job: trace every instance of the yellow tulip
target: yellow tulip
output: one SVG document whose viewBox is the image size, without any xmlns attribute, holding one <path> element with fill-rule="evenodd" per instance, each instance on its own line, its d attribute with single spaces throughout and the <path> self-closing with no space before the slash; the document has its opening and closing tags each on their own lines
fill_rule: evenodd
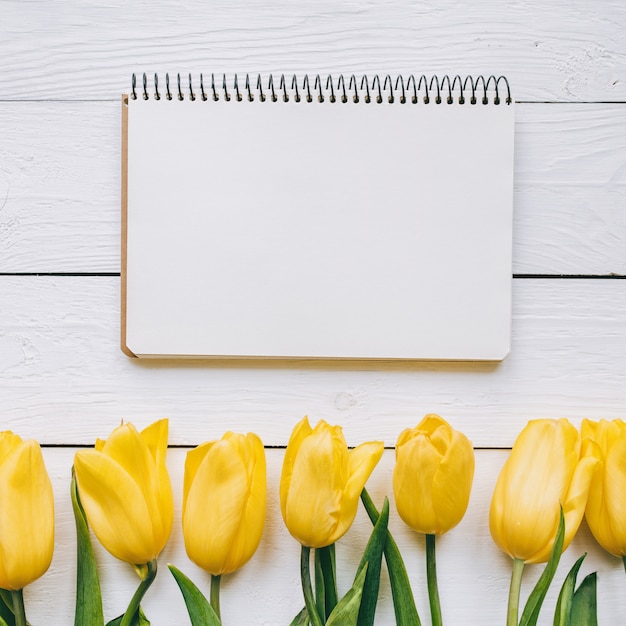
<svg viewBox="0 0 626 626">
<path fill-rule="evenodd" d="M 143 565 L 156 559 L 168 540 L 173 522 L 173 494 L 165 462 L 167 447 L 168 421 L 164 419 L 154 423 L 140 432 L 130 423 L 123 424 L 114 430 L 106 441 L 98 440 L 94 449 L 77 451 L 74 463 L 78 490 L 88 522 L 101 544 L 114 556 L 133 565 Z"/>
<path fill-rule="evenodd" d="M 266 462 L 263 444 L 257 435 L 250 433 L 246 435 L 227 432 L 221 440 L 204 443 L 187 454 L 185 468 L 183 503 L 183 531 L 186 550 L 190 559 L 199 566 L 215 576 L 233 572 L 241 567 L 252 557 L 260 542 L 264 526 L 266 506 Z"/>
<path fill-rule="evenodd" d="M 0 432 L 0 588 L 16 592 L 43 575 L 50 566 L 54 544 L 54 504 L 52 486 L 45 467 L 39 444 L 31 439 L 25 441 L 10 431 Z"/>
<path fill-rule="evenodd" d="M 513 558 L 529 563 L 545 562 L 549 559 L 559 524 L 561 505 L 563 510 L 565 525 L 563 551 L 567 548 L 577 531 L 583 516 L 592 479 L 598 465 L 589 441 L 581 442 L 580 433 L 565 419 L 553 420 L 544 419 L 530 421 L 518 437 L 497 481 L 491 504 L 489 521 L 491 534 L 496 544 Z"/>
<path fill-rule="evenodd" d="M 425 417 L 416 428 L 403 430 L 396 443 L 396 464 L 393 476 L 393 486 L 397 510 L 404 522 L 416 531 L 425 534 L 443 534 L 458 524 L 466 512 L 472 486 L 475 465 L 473 446 L 467 437 L 454 429 L 438 415 L 430 414 Z"/>
<path fill-rule="evenodd" d="M 626 554 L 626 425 L 620 418 L 612 421 L 602 420 L 598 422 L 583 419 L 582 430 L 582 438 L 589 438 L 597 444 L 597 450 L 601 465 L 592 482 L 585 515 L 589 528 L 600 545 L 611 554 L 622 557 Z"/>
<path fill-rule="evenodd" d="M 366 442 L 349 451 L 340 426 L 331 426 L 322 420 L 312 429 L 306 417 L 293 430 L 285 454 L 280 483 L 280 500 L 282 516 L 290 534 L 303 545 L 310 548 L 321 548 L 334 543 L 348 531 L 356 515 L 360 493 L 374 468 L 382 456 L 383 442 Z"/>
</svg>

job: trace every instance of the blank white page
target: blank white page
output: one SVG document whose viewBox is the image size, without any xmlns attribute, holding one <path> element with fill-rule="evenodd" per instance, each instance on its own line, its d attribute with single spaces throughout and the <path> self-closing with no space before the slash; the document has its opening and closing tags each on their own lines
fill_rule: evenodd
<svg viewBox="0 0 626 626">
<path fill-rule="evenodd" d="M 423 359 L 500 360 L 510 349 L 514 105 L 456 103 L 384 103 L 312 101 L 239 101 L 140 98 L 127 101 L 127 196 L 124 276 L 123 347 L 135 356 Z"/>
</svg>

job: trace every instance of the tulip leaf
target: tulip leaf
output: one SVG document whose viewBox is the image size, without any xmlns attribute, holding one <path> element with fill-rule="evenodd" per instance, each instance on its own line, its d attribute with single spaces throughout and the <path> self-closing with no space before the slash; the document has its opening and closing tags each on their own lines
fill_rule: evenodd
<svg viewBox="0 0 626 626">
<path fill-rule="evenodd" d="M 518 626 L 536 626 L 541 607 L 553 578 L 556 572 L 561 556 L 563 548 L 565 526 L 563 512 L 561 507 L 560 514 L 560 520 L 554 543 L 549 560 L 527 601 Z"/>
<path fill-rule="evenodd" d="M 587 575 L 574 594 L 572 603 L 571 616 L 568 626 L 598 626 L 597 615 L 597 576 L 595 572 Z"/>
<path fill-rule="evenodd" d="M 289 626 L 309 626 L 310 622 L 308 612 L 306 606 L 305 606 L 292 621 Z"/>
<path fill-rule="evenodd" d="M 72 468 L 71 493 L 71 498 L 76 527 L 77 543 L 77 566 L 76 589 L 76 600 L 74 624 L 78 626 L 89 624 L 95 626 L 104 625 L 104 617 L 102 605 L 101 590 L 94 553 L 89 534 L 89 529 L 85 514 L 80 499 L 75 475 Z"/>
<path fill-rule="evenodd" d="M 12 608 L 12 603 L 10 593 L 9 591 L 0 588 L 0 626 L 15 626 L 15 619 Z"/>
<path fill-rule="evenodd" d="M 182 594 L 188 611 L 192 626 L 220 626 L 221 622 L 210 603 L 194 583 L 184 574 L 174 566 L 170 564 L 168 566 L 180 589 Z"/>
<path fill-rule="evenodd" d="M 320 615 L 326 620 L 336 605 L 338 600 L 336 577 L 335 544 L 324 547 L 315 549 L 315 590 L 316 604 Z"/>
<path fill-rule="evenodd" d="M 150 626 L 150 622 L 145 615 L 141 607 L 140 606 L 137 612 L 136 612 L 131 621 L 130 626 Z M 120 616 L 111 621 L 106 624 L 106 626 L 120 626 L 125 615 L 120 615 Z"/>
<path fill-rule="evenodd" d="M 584 559 L 586 556 L 586 552 L 578 559 L 569 572 L 564 582 L 560 591 L 555 611 L 553 626 L 569 626 L 572 605 L 575 589 L 577 575 Z"/>
<path fill-rule="evenodd" d="M 414 598 L 402 556 L 394 539 L 389 531 L 387 531 L 384 553 L 391 586 L 395 616 L 397 626 L 422 626 L 415 604 Z M 361 499 L 373 525 L 378 521 L 379 513 L 366 489 L 362 489 Z"/>
<path fill-rule="evenodd" d="M 367 563 L 358 574 L 351 588 L 339 602 L 329 617 L 326 626 L 356 626 L 357 624 L 363 589 L 366 578 L 368 567 Z"/>
<path fill-rule="evenodd" d="M 389 514 L 389 500 L 385 497 L 381 513 L 375 525 L 357 570 L 358 575 L 363 568 L 367 566 L 367 573 L 363 589 L 362 599 L 358 617 L 358 626 L 373 626 L 379 590 L 382 559 L 387 537 Z"/>
</svg>

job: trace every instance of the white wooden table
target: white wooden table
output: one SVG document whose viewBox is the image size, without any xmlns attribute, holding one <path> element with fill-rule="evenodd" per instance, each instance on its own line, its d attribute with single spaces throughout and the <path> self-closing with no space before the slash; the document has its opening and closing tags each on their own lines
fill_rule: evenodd
<svg viewBox="0 0 626 626">
<path fill-rule="evenodd" d="M 438 412 L 470 437 L 477 449 L 477 472 L 469 511 L 461 524 L 439 542 L 440 589 L 446 625 L 503 625 L 511 562 L 492 543 L 486 523 L 491 492 L 509 446 L 529 418 L 626 418 L 626 149 L 626 5 L 620 0 L 542 0 L 408 3 L 400 1 L 190 1 L 64 2 L 1 0 L 0 11 L 0 427 L 40 440 L 56 492 L 56 548 L 51 570 L 25 593 L 31 623 L 71 625 L 74 611 L 75 539 L 68 489 L 74 450 L 108 434 L 122 418 L 143 426 L 162 416 L 170 417 L 172 477 L 178 506 L 175 528 L 155 584 L 144 603 L 154 626 L 188 625 L 183 602 L 165 564 L 171 561 L 208 589 L 208 578 L 186 560 L 179 526 L 185 449 L 229 430 L 258 432 L 268 447 L 269 511 L 264 539 L 256 556 L 244 569 L 221 583 L 224 624 L 286 625 L 302 605 L 299 581 L 299 546 L 284 529 L 276 499 L 283 449 L 293 425 L 304 415 L 343 425 L 349 444 L 381 438 L 388 448 L 368 487 L 378 505 L 391 491 L 395 439 L 403 428 L 415 425 L 426 412 Z M 443 73 L 508 75 L 516 102 L 513 347 L 504 363 L 333 364 L 137 363 L 119 351 L 120 94 L 129 89 L 131 72 L 148 72 Z M 621 562 L 601 551 L 583 525 L 556 575 L 558 586 L 578 554 L 589 551 L 583 572 L 598 571 L 600 625 L 622 625 L 626 608 L 626 579 Z M 137 581 L 130 568 L 98 549 L 107 619 L 123 612 Z M 428 625 L 423 539 L 404 528 L 392 506 L 391 526 L 405 557 L 423 622 Z M 362 511 L 351 531 L 338 545 L 340 591 L 346 591 L 371 526 Z M 393 624 L 389 585 L 383 579 L 377 624 Z M 551 625 L 556 589 L 549 594 L 540 623 Z M 523 596 L 540 570 L 528 567 Z"/>
</svg>

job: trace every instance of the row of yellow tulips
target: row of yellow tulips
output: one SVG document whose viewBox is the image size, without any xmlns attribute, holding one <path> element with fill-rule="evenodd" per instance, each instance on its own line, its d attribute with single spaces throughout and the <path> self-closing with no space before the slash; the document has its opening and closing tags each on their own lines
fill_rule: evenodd
<svg viewBox="0 0 626 626">
<path fill-rule="evenodd" d="M 562 507 L 565 523 L 564 550 L 574 536 L 585 513 L 592 534 L 604 548 L 616 556 L 626 555 L 626 424 L 620 420 L 595 422 L 584 420 L 581 433 L 566 420 L 532 420 L 520 434 L 497 481 L 491 505 L 489 523 L 492 536 L 497 545 L 516 561 L 528 563 L 547 562 L 555 539 Z M 93 449 L 81 450 L 75 454 L 75 472 L 80 497 L 89 524 L 101 544 L 116 557 L 140 569 L 155 560 L 167 542 L 173 523 L 173 495 L 166 464 L 168 421 L 161 419 L 140 432 L 130 423 L 122 424 L 105 440 L 98 440 Z M 228 433 L 219 441 L 206 442 L 188 453 L 185 466 L 182 525 L 186 549 L 191 560 L 215 576 L 235 571 L 250 559 L 261 541 L 266 513 L 266 474 L 264 446 L 256 435 Z M 367 442 L 349 450 L 340 428 L 321 421 L 312 429 L 306 417 L 294 428 L 286 450 L 280 485 L 280 508 L 288 530 L 304 547 L 321 548 L 333 544 L 348 531 L 356 514 L 359 496 L 383 452 L 383 442 Z M 437 415 L 427 415 L 416 428 L 403 431 L 397 441 L 393 488 L 398 514 L 414 530 L 431 536 L 446 532 L 460 522 L 468 506 L 474 471 L 474 455 L 471 442 Z M 50 565 L 53 550 L 54 520 L 52 489 L 38 444 L 6 431 L 0 435 L 0 588 L 17 591 L 42 575 Z"/>
</svg>

